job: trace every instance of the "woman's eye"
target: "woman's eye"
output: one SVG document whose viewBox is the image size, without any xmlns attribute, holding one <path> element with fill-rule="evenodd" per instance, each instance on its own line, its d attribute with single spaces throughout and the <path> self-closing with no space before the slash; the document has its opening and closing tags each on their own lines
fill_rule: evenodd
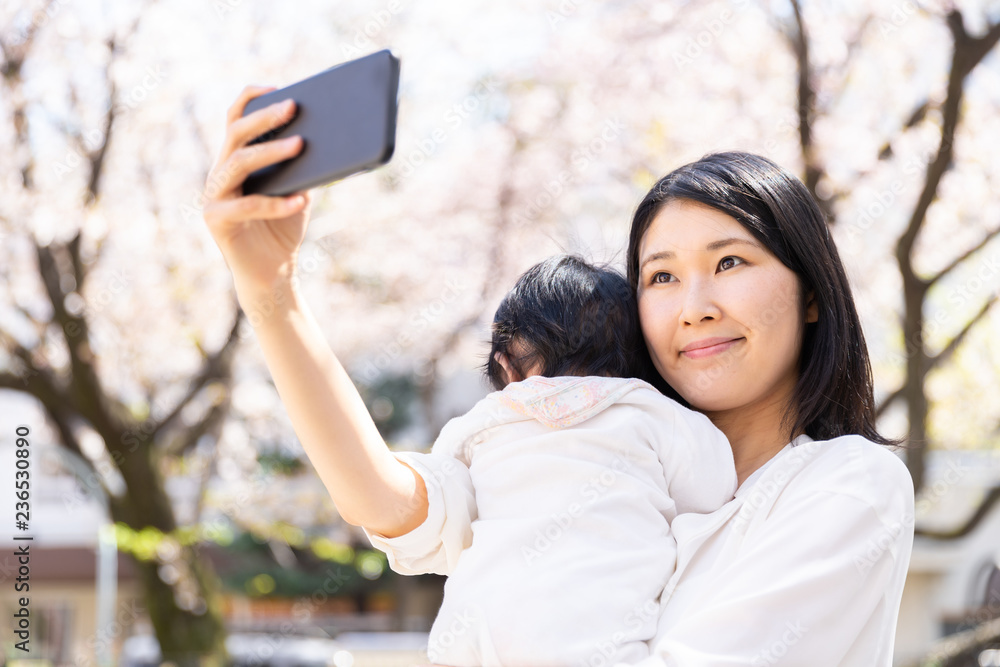
<svg viewBox="0 0 1000 667">
<path fill-rule="evenodd" d="M 722 270 L 727 270 L 745 261 L 735 256 L 727 256 L 722 259 L 719 264 L 719 268 Z"/>
<path fill-rule="evenodd" d="M 665 272 L 655 272 L 651 278 L 651 283 L 655 284 L 658 283 L 663 283 L 672 282 L 673 275 Z"/>
</svg>

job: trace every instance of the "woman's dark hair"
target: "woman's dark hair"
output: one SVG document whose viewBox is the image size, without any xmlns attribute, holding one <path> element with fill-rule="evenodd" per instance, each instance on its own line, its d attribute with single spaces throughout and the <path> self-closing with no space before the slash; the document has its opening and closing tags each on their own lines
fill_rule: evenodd
<svg viewBox="0 0 1000 667">
<path fill-rule="evenodd" d="M 899 444 L 876 431 L 871 370 L 867 348 L 845 270 L 822 213 L 812 196 L 799 179 L 765 157 L 743 152 L 713 153 L 673 171 L 654 185 L 636 209 L 632 222 L 627 257 L 627 274 L 631 289 L 637 290 L 639 274 L 639 249 L 643 236 L 662 207 L 670 201 L 683 200 L 708 206 L 734 218 L 800 278 L 803 301 L 811 291 L 818 307 L 818 321 L 806 324 L 793 405 L 789 405 L 783 422 L 793 433 L 804 432 L 817 441 L 856 433 L 880 444 Z M 641 356 L 642 377 L 673 397 L 678 396 L 655 371 L 647 349 Z"/>
<path fill-rule="evenodd" d="M 577 255 L 559 255 L 540 262 L 524 273 L 498 306 L 492 326 L 492 346 L 483 370 L 496 391 L 506 386 L 508 378 L 496 358 L 498 352 L 506 355 L 513 369 L 523 378 L 528 369 L 539 365 L 541 375 L 551 377 L 568 375 L 630 377 L 637 364 L 637 353 L 642 347 L 634 292 L 622 274 L 612 269 L 591 265 Z"/>
</svg>

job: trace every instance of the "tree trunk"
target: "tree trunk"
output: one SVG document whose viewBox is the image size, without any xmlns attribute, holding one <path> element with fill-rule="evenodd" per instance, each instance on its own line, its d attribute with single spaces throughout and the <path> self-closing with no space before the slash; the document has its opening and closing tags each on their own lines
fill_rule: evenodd
<svg viewBox="0 0 1000 667">
<path fill-rule="evenodd" d="M 155 560 L 145 561 L 133 557 L 145 594 L 146 609 L 152 623 L 161 651 L 162 660 L 178 667 L 222 667 L 228 663 L 225 648 L 225 633 L 214 595 L 206 595 L 207 575 L 215 576 L 199 560 L 195 552 L 189 547 L 183 547 L 180 559 L 194 574 L 201 595 L 210 600 L 191 610 L 182 609 L 178 603 L 176 586 L 166 583 L 159 575 L 161 564 Z"/>
<path fill-rule="evenodd" d="M 147 443 L 142 443 L 127 455 L 115 460 L 126 481 L 126 495 L 112 502 L 111 511 L 114 521 L 123 523 L 136 532 L 151 528 L 165 535 L 159 542 L 152 558 L 144 559 L 132 554 L 143 587 L 146 608 L 161 650 L 162 660 L 178 667 L 222 667 L 228 660 L 225 648 L 225 631 L 218 603 L 218 581 L 210 564 L 193 547 L 181 545 L 172 536 L 177 527 L 172 507 L 156 468 L 156 455 Z"/>
<path fill-rule="evenodd" d="M 904 297 L 905 311 L 903 329 L 907 371 L 903 394 L 907 407 L 909 430 L 906 447 L 906 465 L 912 477 L 915 493 L 919 493 L 924 482 L 925 474 L 927 443 L 927 423 L 928 403 L 925 390 L 926 375 L 929 369 L 929 360 L 923 339 L 923 315 L 922 310 L 926 289 L 924 283 L 915 276 L 904 274 Z"/>
</svg>

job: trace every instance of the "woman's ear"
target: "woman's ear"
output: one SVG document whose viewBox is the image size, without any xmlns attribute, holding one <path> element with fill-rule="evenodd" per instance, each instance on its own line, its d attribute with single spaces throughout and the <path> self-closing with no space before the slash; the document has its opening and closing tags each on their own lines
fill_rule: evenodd
<svg viewBox="0 0 1000 667">
<path fill-rule="evenodd" d="M 806 296 L 805 319 L 805 323 L 813 323 L 818 321 L 818 305 L 816 301 L 814 291 L 809 291 Z"/>
</svg>

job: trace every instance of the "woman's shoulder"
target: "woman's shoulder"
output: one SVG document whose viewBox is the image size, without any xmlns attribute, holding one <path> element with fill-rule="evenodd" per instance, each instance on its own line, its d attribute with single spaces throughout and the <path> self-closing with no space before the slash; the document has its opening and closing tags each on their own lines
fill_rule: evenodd
<svg viewBox="0 0 1000 667">
<path fill-rule="evenodd" d="M 813 440 L 806 437 L 796 446 L 789 449 L 785 455 L 795 454 L 802 457 L 804 464 L 797 475 L 789 481 L 788 490 L 794 493 L 807 493 L 824 492 L 853 497 L 872 507 L 877 513 L 895 515 L 912 511 L 914 492 L 911 475 L 900 457 L 887 446 L 878 444 L 860 435 L 846 435 L 826 440 Z"/>
</svg>

